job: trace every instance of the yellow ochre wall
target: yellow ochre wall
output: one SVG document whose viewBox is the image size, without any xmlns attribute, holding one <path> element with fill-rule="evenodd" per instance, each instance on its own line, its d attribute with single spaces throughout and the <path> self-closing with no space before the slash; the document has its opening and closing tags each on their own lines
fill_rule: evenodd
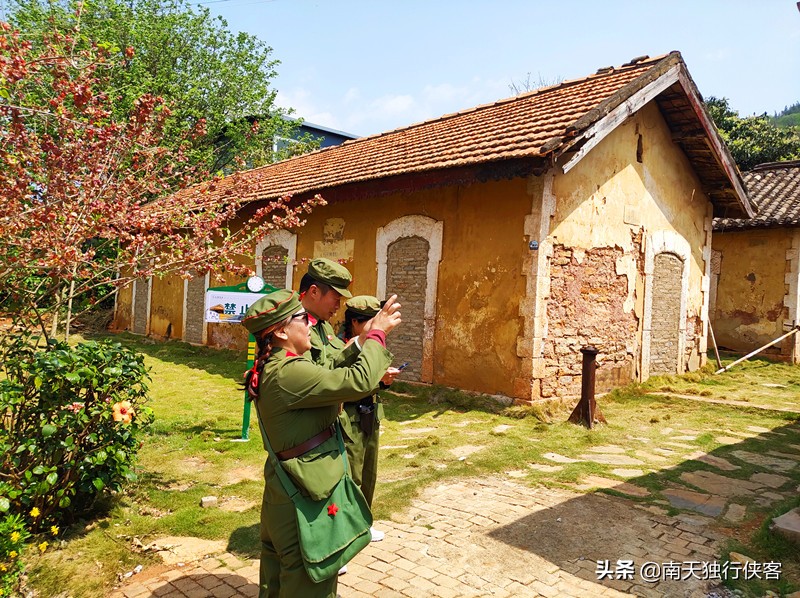
<svg viewBox="0 0 800 598">
<path fill-rule="evenodd" d="M 297 289 L 308 259 L 315 257 L 315 245 L 326 241 L 325 230 L 331 219 L 345 226 L 339 232 L 345 248 L 352 243 L 352 259 L 344 263 L 354 276 L 352 294 L 376 294 L 377 280 L 376 237 L 377 229 L 405 216 L 420 215 L 442 222 L 442 251 L 435 302 L 435 332 L 433 342 L 433 382 L 488 393 L 515 396 L 514 381 L 531 377 L 530 362 L 518 357 L 518 339 L 523 336 L 523 321 L 519 314 L 521 300 L 526 299 L 526 281 L 521 264 L 531 255 L 523 226 L 535 203 L 541 202 L 541 187 L 523 178 L 429 189 L 350 200 L 339 200 L 315 209 L 297 232 L 297 249 L 293 285 Z M 635 332 L 630 340 L 630 356 L 639 364 L 644 313 L 644 286 L 641 245 L 653 231 L 672 231 L 688 240 L 690 247 L 690 272 L 686 319 L 699 319 L 702 306 L 703 247 L 707 238 L 704 226 L 711 208 L 685 155 L 672 141 L 669 131 L 655 104 L 650 104 L 609 134 L 566 175 L 557 167 L 552 189 L 556 202 L 548 240 L 574 250 L 613 249 L 623 253 L 622 263 L 609 265 L 628 278 L 627 293 L 623 299 L 626 316 L 635 319 Z M 166 278 L 153 288 L 151 333 L 165 335 L 167 321 L 172 322 L 172 338 L 179 338 L 175 323 L 182 324 L 183 287 L 172 289 Z M 208 326 L 208 344 L 224 347 L 244 342 L 230 328 Z M 642 164 L 636 160 L 639 134 L 642 138 Z M 341 319 L 343 309 L 333 321 Z"/>
<path fill-rule="evenodd" d="M 114 319 L 112 323 L 111 328 L 119 331 L 130 330 L 132 321 L 131 313 L 132 305 L 132 286 L 129 286 L 118 289 L 116 298 Z"/>
<path fill-rule="evenodd" d="M 155 277 L 151 279 L 152 288 L 151 295 L 151 306 L 149 335 L 166 340 L 175 338 L 180 339 L 183 335 L 183 303 L 184 287 L 183 280 L 177 276 L 166 276 L 162 278 Z"/>
<path fill-rule="evenodd" d="M 523 237 L 523 222 L 531 207 L 531 199 L 526 193 L 526 178 L 442 188 L 335 203 L 315 209 L 309 216 L 306 226 L 298 231 L 297 258 L 300 263 L 295 269 L 294 284 L 296 289 L 305 270 L 301 260 L 314 257 L 314 243 L 322 240 L 325 220 L 336 218 L 345 220 L 344 239 L 353 241 L 353 259 L 345 264 L 353 275 L 352 294 L 375 294 L 377 285 L 376 230 L 396 219 L 410 215 L 423 215 L 443 223 L 442 258 L 439 264 L 433 354 L 433 382 L 483 392 L 513 396 L 512 380 L 519 375 L 520 366 L 515 347 L 522 323 L 518 313 L 520 299 L 524 293 L 524 279 L 521 274 L 522 254 L 527 250 Z"/>
<path fill-rule="evenodd" d="M 720 269 L 714 309 L 712 313 L 712 324 L 718 345 L 735 351 L 748 352 L 764 345 L 783 334 L 783 321 L 788 316 L 784 301 L 786 293 L 785 275 L 788 270 L 786 255 L 791 246 L 792 230 L 784 228 L 715 233 L 713 237 L 713 248 L 721 253 Z"/>
<path fill-rule="evenodd" d="M 644 250 L 650 234 L 656 231 L 670 231 L 686 238 L 690 247 L 688 295 L 686 305 L 686 321 L 699 322 L 703 303 L 702 283 L 705 267 L 703 248 L 708 240 L 704 226 L 711 206 L 686 156 L 672 140 L 670 132 L 655 103 L 651 102 L 606 137 L 566 174 L 557 168 L 553 186 L 556 208 L 549 234 L 553 244 L 589 251 L 595 248 L 616 248 L 624 263 L 608 265 L 627 277 L 628 292 L 625 314 L 633 313 L 638 321 L 638 332 L 635 339 L 635 361 L 641 360 L 641 334 L 644 323 Z M 637 148 L 641 134 L 641 163 L 637 159 Z M 703 357 L 696 356 L 693 366 L 697 366 Z M 687 350 L 692 339 L 687 336 Z"/>
</svg>

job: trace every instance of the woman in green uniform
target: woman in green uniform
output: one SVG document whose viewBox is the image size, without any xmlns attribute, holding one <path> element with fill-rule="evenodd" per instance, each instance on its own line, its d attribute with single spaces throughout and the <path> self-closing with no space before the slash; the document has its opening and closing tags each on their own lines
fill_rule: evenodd
<svg viewBox="0 0 800 598">
<path fill-rule="evenodd" d="M 361 349 L 351 364 L 335 369 L 326 369 L 301 356 L 310 349 L 308 314 L 302 307 L 298 295 L 291 290 L 280 290 L 263 297 L 248 309 L 242 324 L 257 338 L 258 354 L 253 370 L 247 373 L 246 382 L 250 389 L 258 388 L 256 405 L 263 432 L 284 469 L 299 487 L 313 498 L 330 492 L 343 475 L 343 463 L 333 425 L 338 416 L 340 403 L 350 397 L 369 394 L 377 385 L 391 363 L 391 354 L 385 349 L 385 335 L 400 323 L 399 305 L 393 296 L 373 319 L 367 332 L 354 341 Z M 265 485 L 261 515 L 261 554 L 259 598 L 332 598 L 336 596 L 337 576 L 315 584 L 309 577 L 304 567 L 298 538 L 295 508 L 275 472 L 275 466 L 268 457 L 265 467 Z"/>
<path fill-rule="evenodd" d="M 354 401 L 345 402 L 340 417 L 340 422 L 345 433 L 345 445 L 352 478 L 361 489 L 371 509 L 376 485 L 379 447 L 380 422 L 383 418 L 383 408 L 376 391 L 368 396 Z M 345 302 L 346 308 L 343 335 L 345 342 L 362 334 L 369 321 L 381 310 L 381 303 L 376 297 L 365 295 L 351 297 Z M 381 389 L 388 387 L 400 372 L 399 368 L 390 367 L 379 383 Z M 381 541 L 384 537 L 384 532 L 371 528 L 372 541 Z"/>
</svg>

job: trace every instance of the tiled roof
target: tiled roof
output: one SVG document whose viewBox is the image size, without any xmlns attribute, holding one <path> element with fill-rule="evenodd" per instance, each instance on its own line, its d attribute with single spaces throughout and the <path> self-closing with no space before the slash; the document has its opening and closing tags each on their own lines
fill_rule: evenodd
<svg viewBox="0 0 800 598">
<path fill-rule="evenodd" d="M 235 174 L 217 183 L 207 198 L 212 199 L 236 194 L 244 201 L 272 199 L 286 194 L 306 195 L 348 185 L 403 175 L 415 175 L 525 158 L 543 164 L 572 146 L 588 128 L 648 84 L 658 79 L 670 68 L 685 69 L 680 53 L 673 53 L 652 59 L 643 57 L 621 66 L 601 69 L 593 75 L 391 131 L 350 141 L 291 159 Z M 721 200 L 711 197 L 717 207 L 723 200 L 735 204 L 732 213 L 738 213 L 737 205 L 742 204 L 740 180 L 732 184 L 730 172 L 715 165 L 722 162 L 702 160 L 712 170 L 709 188 L 720 189 L 729 196 Z M 198 201 L 193 187 L 177 194 L 175 200 L 189 203 Z M 689 119 L 696 123 L 697 117 L 689 107 Z"/>
<path fill-rule="evenodd" d="M 714 223 L 714 231 L 800 225 L 800 160 L 761 164 L 743 175 L 750 197 L 758 207 L 758 215 L 751 219 L 715 218 Z"/>
</svg>

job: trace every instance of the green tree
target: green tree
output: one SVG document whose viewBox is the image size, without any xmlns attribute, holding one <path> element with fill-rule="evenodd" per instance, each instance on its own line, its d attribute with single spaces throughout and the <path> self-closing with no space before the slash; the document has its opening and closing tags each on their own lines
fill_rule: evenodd
<svg viewBox="0 0 800 598">
<path fill-rule="evenodd" d="M 800 128 L 800 102 L 797 102 L 792 105 L 787 107 L 782 111 L 774 115 L 771 120 L 777 126 L 781 128 L 786 128 L 793 127 L 796 129 Z"/>
<path fill-rule="evenodd" d="M 727 98 L 709 97 L 705 104 L 721 135 L 728 146 L 739 168 L 744 171 L 749 170 L 758 164 L 800 158 L 800 136 L 794 129 L 782 129 L 775 126 L 767 115 L 740 117 L 737 111 L 731 109 Z"/>
<path fill-rule="evenodd" d="M 163 98 L 173 113 L 164 131 L 164 144 L 177 146 L 183 143 L 187 133 L 200 127 L 205 134 L 194 136 L 187 160 L 212 172 L 229 172 L 243 166 L 256 167 L 282 158 L 273 152 L 274 137 L 291 137 L 298 124 L 284 119 L 285 112 L 274 105 L 276 92 L 272 85 L 278 62 L 271 57 L 272 49 L 251 34 L 231 32 L 225 20 L 213 17 L 205 7 L 196 8 L 184 0 L 14 0 L 9 15 L 9 22 L 33 43 L 39 43 L 46 32 L 56 30 L 61 33 L 78 34 L 74 40 L 77 50 L 95 43 L 109 51 L 110 57 L 119 59 L 125 66 L 114 69 L 109 82 L 115 118 L 127 118 L 139 97 L 147 94 Z M 313 143 L 305 143 L 300 148 L 313 147 Z"/>
</svg>

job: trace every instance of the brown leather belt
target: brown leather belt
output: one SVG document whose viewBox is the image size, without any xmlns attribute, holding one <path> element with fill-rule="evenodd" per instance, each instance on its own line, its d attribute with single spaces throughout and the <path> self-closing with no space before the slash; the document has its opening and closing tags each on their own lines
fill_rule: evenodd
<svg viewBox="0 0 800 598">
<path fill-rule="evenodd" d="M 277 458 L 283 461 L 297 457 L 317 447 L 333 436 L 333 424 L 321 432 L 298 445 L 289 449 L 276 453 Z"/>
</svg>

